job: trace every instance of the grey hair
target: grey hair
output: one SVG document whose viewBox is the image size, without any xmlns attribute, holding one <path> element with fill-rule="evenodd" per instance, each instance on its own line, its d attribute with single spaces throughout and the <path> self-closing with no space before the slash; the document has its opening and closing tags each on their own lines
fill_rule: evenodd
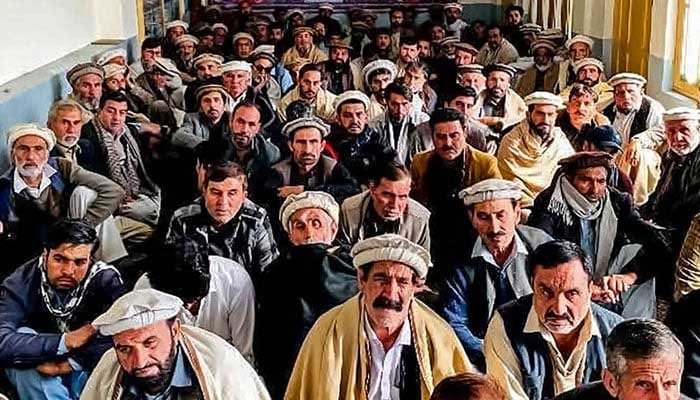
<svg viewBox="0 0 700 400">
<path fill-rule="evenodd" d="M 49 110 L 47 120 L 47 127 L 56 118 L 59 112 L 63 111 L 72 110 L 78 110 L 81 114 L 81 120 L 83 119 L 82 108 L 79 103 L 74 100 L 70 99 L 65 99 L 54 102 Z"/>
<path fill-rule="evenodd" d="M 631 319 L 622 322 L 613 329 L 608 338 L 606 345 L 606 352 L 607 368 L 618 380 L 626 372 L 628 360 L 646 360 L 659 357 L 663 355 L 677 355 L 682 365 L 683 361 L 684 346 L 668 327 L 659 321 L 648 319 Z"/>
</svg>

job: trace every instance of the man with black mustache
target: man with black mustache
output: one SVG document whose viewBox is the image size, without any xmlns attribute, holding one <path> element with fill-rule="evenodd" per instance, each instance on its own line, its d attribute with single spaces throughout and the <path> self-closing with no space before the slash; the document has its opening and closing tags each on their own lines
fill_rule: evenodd
<svg viewBox="0 0 700 400">
<path fill-rule="evenodd" d="M 674 258 L 666 249 L 666 242 L 658 228 L 643 220 L 635 208 L 632 197 L 608 186 L 607 181 L 614 167 L 612 156 L 604 152 L 581 152 L 559 161 L 560 169 L 554 178 L 551 185 L 537 197 L 527 225 L 540 228 L 554 237 L 578 243 L 595 263 L 592 299 L 625 317 L 653 317 L 656 309 L 654 275 L 654 270 L 672 271 L 672 266 L 663 260 Z"/>
<path fill-rule="evenodd" d="M 473 369 L 453 330 L 414 295 L 421 290 L 430 265 L 430 254 L 422 247 L 396 234 L 385 234 L 358 242 L 352 249 L 353 263 L 357 270 L 357 282 L 361 293 L 321 316 L 310 330 L 299 353 L 285 396 L 289 399 L 340 398 L 347 400 L 372 399 L 415 400 L 428 398 L 433 386 L 446 377 Z"/>
<path fill-rule="evenodd" d="M 350 54 L 352 47 L 348 39 L 343 40 L 332 40 L 329 45 L 329 59 L 321 64 L 323 71 L 323 84 L 326 89 L 337 96 L 349 90 L 364 90 L 362 68 L 356 63 L 351 63 Z"/>
<path fill-rule="evenodd" d="M 574 83 L 579 83 L 591 87 L 597 93 L 599 98 L 597 104 L 598 111 L 601 111 L 609 105 L 614 102 L 613 88 L 608 83 L 604 81 L 604 64 L 598 59 L 589 57 L 579 60 L 572 64 L 576 75 L 576 80 Z M 573 87 L 573 84 L 561 90 L 562 91 L 560 95 L 564 102 L 568 101 L 570 91 Z"/>
<path fill-rule="evenodd" d="M 335 99 L 334 106 L 337 116 L 336 123 L 331 126 L 331 131 L 328 137 L 325 153 L 343 163 L 350 171 L 353 177 L 361 184 L 367 184 L 374 163 L 381 159 L 394 158 L 394 154 L 388 143 L 378 132 L 368 126 L 368 112 L 370 101 L 367 95 L 359 91 L 347 91 Z"/>
<path fill-rule="evenodd" d="M 528 254 L 541 244 L 551 240 L 550 236 L 540 229 L 519 225 L 522 211 L 520 206 L 521 190 L 516 183 L 500 179 L 488 179 L 475 184 L 460 192 L 466 206 L 470 221 L 478 233 L 466 262 L 460 264 L 448 276 L 445 287 L 441 293 L 441 313 L 456 332 L 470 359 L 480 370 L 485 371 L 485 361 L 483 351 L 483 340 L 489 320 L 497 308 L 510 301 L 532 293 L 527 275 L 526 264 Z"/>
<path fill-rule="evenodd" d="M 527 117 L 502 138 L 497 154 L 499 169 L 505 179 L 512 180 L 522 184 L 525 196 L 523 202 L 526 207 L 531 206 L 534 198 L 551 183 L 558 161 L 573 154 L 574 150 L 569 141 L 560 128 L 555 126 L 557 112 L 563 105 L 560 97 L 548 92 L 536 92 L 528 96 L 524 100 L 528 110 Z"/>
<path fill-rule="evenodd" d="M 511 81 L 515 75 L 516 70 L 511 66 L 503 64 L 494 64 L 488 66 L 483 69 L 483 73 L 486 78 L 486 88 L 480 93 L 475 106 L 478 111 L 475 116 L 482 123 L 486 125 L 493 131 L 500 136 L 502 132 L 515 125 L 525 117 L 526 107 L 522 99 L 514 90 L 510 88 Z"/>
<path fill-rule="evenodd" d="M 114 301 L 126 291 L 119 273 L 114 267 L 93 259 L 97 238 L 95 230 L 86 223 L 75 220 L 61 220 L 50 227 L 42 255 L 29 261 L 4 280 L 0 294 L 0 360 L 10 381 L 21 399 L 54 400 L 78 400 L 87 376 L 110 346 L 110 339 L 97 333 L 91 322 L 111 306 Z"/>
<path fill-rule="evenodd" d="M 194 149 L 200 142 L 212 139 L 222 139 L 229 135 L 229 112 L 225 110 L 229 97 L 224 86 L 217 84 L 206 84 L 199 87 L 196 92 L 196 95 L 199 111 L 186 114 L 183 124 L 178 130 L 174 132 L 171 138 L 171 143 L 175 146 L 190 149 Z"/>
<path fill-rule="evenodd" d="M 527 270 L 533 293 L 508 303 L 498 309 L 489 324 L 484 341 L 484 351 L 488 373 L 506 390 L 508 400 L 538 400 L 551 398 L 584 383 L 600 380 L 605 363 L 605 342 L 612 329 L 623 320 L 620 316 L 592 303 L 594 266 L 585 251 L 574 243 L 556 240 L 542 244 L 528 255 Z"/>
<path fill-rule="evenodd" d="M 261 187 L 257 190 L 253 190 L 255 200 L 260 204 L 268 207 L 273 215 L 288 196 L 310 190 L 327 192 L 340 202 L 359 191 L 358 185 L 349 172 L 340 162 L 322 154 L 330 127 L 321 120 L 315 117 L 306 117 L 293 120 L 284 126 L 282 133 L 286 138 L 291 153 L 290 157 L 275 164 L 269 169 L 259 181 L 263 182 Z"/>
<path fill-rule="evenodd" d="M 356 271 L 348 262 L 341 258 L 337 246 L 330 247 L 338 231 L 339 207 L 331 195 L 318 191 L 306 191 L 300 194 L 288 195 L 280 210 L 280 222 L 290 245 L 266 270 L 256 294 L 260 306 L 257 315 L 256 357 L 260 371 L 273 398 L 282 399 L 298 352 L 307 333 L 321 314 L 340 304 L 357 293 Z"/>
<path fill-rule="evenodd" d="M 462 260 L 467 251 L 468 244 L 467 233 L 471 230 L 464 204 L 458 197 L 460 191 L 484 179 L 501 177 L 495 157 L 475 149 L 468 144 L 463 122 L 465 116 L 456 109 L 436 109 L 430 120 L 434 149 L 416 155 L 411 166 L 412 184 L 411 197 L 421 203 L 430 210 L 431 250 L 436 267 L 431 279 L 441 280 L 444 272 L 454 267 L 455 263 Z"/>
</svg>

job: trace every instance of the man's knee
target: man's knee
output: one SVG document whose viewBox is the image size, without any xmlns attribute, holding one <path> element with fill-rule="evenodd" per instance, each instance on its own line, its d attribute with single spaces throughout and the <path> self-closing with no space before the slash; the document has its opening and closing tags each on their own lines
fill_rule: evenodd
<svg viewBox="0 0 700 400">
<path fill-rule="evenodd" d="M 96 191 L 85 186 L 76 186 L 71 195 L 69 205 L 69 217 L 79 219 L 84 217 L 90 205 L 94 202 L 98 195 Z"/>
</svg>

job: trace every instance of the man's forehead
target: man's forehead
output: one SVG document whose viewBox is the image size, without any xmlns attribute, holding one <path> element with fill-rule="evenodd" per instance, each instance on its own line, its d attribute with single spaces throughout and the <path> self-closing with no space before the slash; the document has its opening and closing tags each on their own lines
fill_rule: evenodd
<svg viewBox="0 0 700 400">
<path fill-rule="evenodd" d="M 293 223 L 297 221 L 303 221 L 314 218 L 320 218 L 329 217 L 325 210 L 321 208 L 305 208 L 295 212 L 290 218 L 290 221 Z"/>
<path fill-rule="evenodd" d="M 82 76 L 78 79 L 78 83 L 80 84 L 84 82 L 90 82 L 92 83 L 97 82 L 101 82 L 103 78 L 99 76 L 101 75 L 94 74 L 90 73 L 92 74 L 87 74 L 83 76 Z"/>
<path fill-rule="evenodd" d="M 393 261 L 379 261 L 373 263 L 371 270 L 370 275 L 381 275 L 391 277 L 408 277 L 413 275 L 413 271 L 410 267 L 405 264 Z"/>
<path fill-rule="evenodd" d="M 159 321 L 152 324 L 137 328 L 127 330 L 114 335 L 113 339 L 116 345 L 127 345 L 141 343 L 151 338 L 152 337 L 163 338 L 169 335 L 167 321 Z"/>
<path fill-rule="evenodd" d="M 460 122 L 455 120 L 456 121 L 448 121 L 442 122 L 435 124 L 434 131 L 436 133 L 448 134 L 453 133 L 460 133 L 464 131 Z"/>
<path fill-rule="evenodd" d="M 588 281 L 587 276 L 580 261 L 578 260 L 573 260 L 554 267 L 550 267 L 536 266 L 534 272 L 534 281 L 535 285 L 542 285 L 550 288 L 554 288 L 564 290 L 579 286 L 583 283 Z"/>
<path fill-rule="evenodd" d="M 47 145 L 44 139 L 38 136 L 34 135 L 27 135 L 17 139 L 14 145 L 15 147 L 19 145 L 32 146 L 41 146 L 46 147 Z"/>
</svg>

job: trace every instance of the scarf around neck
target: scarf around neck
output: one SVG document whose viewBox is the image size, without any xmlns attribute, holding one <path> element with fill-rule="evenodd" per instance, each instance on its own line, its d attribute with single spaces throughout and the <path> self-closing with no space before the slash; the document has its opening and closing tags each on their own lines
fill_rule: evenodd
<svg viewBox="0 0 700 400">
<path fill-rule="evenodd" d="M 56 320 L 57 325 L 60 331 L 64 332 L 68 331 L 68 324 L 73 314 L 82 302 L 87 288 L 96 276 L 106 270 L 113 270 L 119 277 L 119 273 L 116 268 L 101 261 L 97 261 L 91 266 L 87 275 L 79 284 L 65 295 L 59 294 L 51 285 L 48 279 L 48 274 L 44 255 L 38 258 L 38 267 L 40 270 L 40 291 L 43 302 L 49 312 Z"/>
<path fill-rule="evenodd" d="M 590 221 L 596 221 L 595 225 L 597 239 L 596 254 L 589 255 L 595 259 L 595 277 L 599 278 L 607 274 L 608 267 L 611 260 L 614 243 L 617 233 L 617 218 L 611 204 L 609 193 L 602 199 L 595 203 L 591 202 L 576 190 L 563 173 L 558 179 L 548 207 L 548 211 L 562 218 L 565 224 L 570 227 L 574 225 L 574 216 L 580 219 Z"/>
</svg>

